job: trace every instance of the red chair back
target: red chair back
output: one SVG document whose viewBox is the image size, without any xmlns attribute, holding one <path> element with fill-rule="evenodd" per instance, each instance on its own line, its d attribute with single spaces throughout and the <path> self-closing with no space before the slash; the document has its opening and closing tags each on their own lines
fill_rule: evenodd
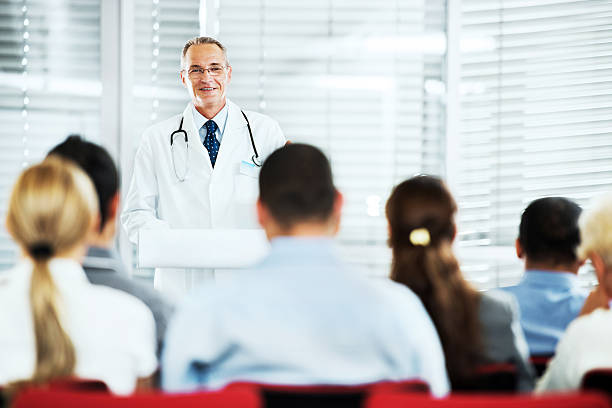
<svg viewBox="0 0 612 408">
<path fill-rule="evenodd" d="M 411 394 L 391 393 L 381 393 L 370 396 L 365 403 L 365 408 L 474 408 L 594 408 L 610 408 L 609 402 L 603 395 L 584 393 L 558 394 L 540 396 L 518 395 L 502 395 L 498 394 L 492 395 L 483 394 L 477 395 L 452 395 L 446 398 L 440 399 Z"/>
<path fill-rule="evenodd" d="M 19 393 L 15 399 L 13 408 L 54 408 L 58 407 L 67 408 L 153 408 L 198 408 L 202 407 L 209 408 L 261 408 L 262 404 L 257 391 L 244 387 L 228 390 L 209 392 L 202 392 L 187 394 L 165 394 L 156 392 L 136 394 L 125 397 L 96 392 L 80 392 L 60 390 L 29 389 Z"/>
<path fill-rule="evenodd" d="M 227 389 L 234 387 L 254 387 L 259 390 L 260 395 L 265 404 L 266 408 L 309 408 L 314 407 L 323 408 L 327 407 L 342 408 L 351 408 L 362 407 L 365 397 L 371 393 L 380 392 L 414 392 L 429 393 L 428 384 L 420 380 L 408 380 L 396 382 L 388 381 L 355 385 L 292 385 L 270 384 L 239 382 L 228 385 Z"/>
</svg>

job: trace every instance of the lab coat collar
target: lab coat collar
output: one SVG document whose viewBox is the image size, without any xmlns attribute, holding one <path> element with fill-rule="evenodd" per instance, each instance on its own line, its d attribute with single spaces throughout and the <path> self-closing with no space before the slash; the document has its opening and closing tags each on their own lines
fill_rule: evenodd
<svg viewBox="0 0 612 408">
<path fill-rule="evenodd" d="M 225 132 L 223 138 L 216 161 L 215 168 L 222 166 L 228 165 L 232 163 L 231 156 L 233 150 L 242 142 L 244 137 L 248 138 L 247 124 L 242 114 L 239 106 L 233 103 L 230 99 L 226 99 L 226 103 L 228 107 L 228 113 Z M 190 101 L 183 112 L 184 123 L 183 121 L 183 128 L 187 131 L 190 144 L 189 154 L 205 154 L 210 172 L 213 170 L 207 150 L 200 141 L 199 133 L 194 121 L 193 113 L 193 105 Z M 189 159 L 193 163 L 192 158 Z"/>
<path fill-rule="evenodd" d="M 193 114 L 193 103 L 189 102 L 182 114 L 183 120 L 183 129 L 188 133 L 189 147 L 189 163 L 195 163 L 193 155 L 202 155 L 206 156 L 202 160 L 208 164 L 209 171 L 212 171 L 212 167 L 207 149 L 203 145 L 200 139 L 199 132 L 195 124 Z"/>
<path fill-rule="evenodd" d="M 217 158 L 215 168 L 218 168 L 230 165 L 235 162 L 235 157 L 232 156 L 234 150 L 242 143 L 248 140 L 248 132 L 246 129 L 246 122 L 239 107 L 228 99 L 227 98 L 226 103 L 228 107 L 228 114 L 226 123 L 226 127 Z"/>
</svg>

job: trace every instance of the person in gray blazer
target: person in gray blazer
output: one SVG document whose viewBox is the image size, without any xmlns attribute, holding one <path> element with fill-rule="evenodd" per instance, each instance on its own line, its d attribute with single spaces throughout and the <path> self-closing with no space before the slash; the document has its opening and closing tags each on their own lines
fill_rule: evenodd
<svg viewBox="0 0 612 408">
<path fill-rule="evenodd" d="M 82 169 L 89 176 L 93 183 L 98 197 L 100 224 L 97 235 L 91 238 L 89 248 L 83 263 L 84 270 L 89 281 L 94 284 L 106 286 L 128 293 L 140 299 L 151 311 L 155 320 L 157 336 L 157 354 L 160 354 L 163 340 L 169 319 L 174 310 L 174 306 L 162 294 L 147 286 L 130 278 L 124 269 L 123 265 L 113 248 L 116 231 L 119 202 L 119 173 L 110 155 L 103 147 L 87 141 L 76 135 L 71 135 L 64 141 L 53 148 L 49 153 L 72 161 Z"/>
<path fill-rule="evenodd" d="M 447 369 L 452 389 L 457 390 L 477 388 L 478 368 L 485 364 L 502 362 L 515 364 L 517 370 L 519 391 L 530 391 L 534 386 L 534 372 L 528 360 L 529 352 L 520 323 L 518 305 L 512 295 L 500 291 L 478 292 L 463 277 L 452 249 L 452 244 L 456 235 L 456 225 L 454 219 L 457 208 L 454 199 L 440 178 L 420 175 L 409 179 L 395 187 L 386 205 L 386 214 L 389 225 L 389 243 L 393 254 L 391 279 L 404 284 L 414 291 L 421 300 L 438 330 L 445 356 Z"/>
</svg>

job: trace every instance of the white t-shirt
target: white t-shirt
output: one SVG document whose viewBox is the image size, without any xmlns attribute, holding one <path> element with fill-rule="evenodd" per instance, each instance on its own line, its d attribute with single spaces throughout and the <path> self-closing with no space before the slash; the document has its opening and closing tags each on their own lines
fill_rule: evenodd
<svg viewBox="0 0 612 408">
<path fill-rule="evenodd" d="M 58 303 L 61 313 L 61 320 L 64 328 L 74 344 L 77 359 L 75 375 L 79 377 L 104 381 L 115 394 L 128 394 L 134 390 L 137 378 L 150 376 L 157 368 L 154 319 L 149 309 L 137 298 L 112 288 L 90 284 L 81 266 L 73 260 L 54 258 L 49 265 L 53 279 L 57 286 L 60 297 Z M 29 261 L 22 261 L 9 271 L 0 272 L 0 385 L 31 377 L 35 367 L 35 342 L 29 295 L 32 265 Z"/>
<path fill-rule="evenodd" d="M 536 386 L 536 392 L 551 390 L 570 390 L 579 388 L 582 378 L 587 371 L 597 368 L 612 368 L 612 348 L 610 343 L 612 336 L 612 310 L 598 309 L 587 315 L 577 318 L 568 326 L 567 330 L 557 345 L 556 353 L 543 376 Z"/>
</svg>

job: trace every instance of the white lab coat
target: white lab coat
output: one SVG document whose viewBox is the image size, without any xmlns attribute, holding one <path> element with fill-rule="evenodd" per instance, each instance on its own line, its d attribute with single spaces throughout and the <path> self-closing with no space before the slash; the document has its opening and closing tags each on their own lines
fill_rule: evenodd
<svg viewBox="0 0 612 408">
<path fill-rule="evenodd" d="M 133 175 L 121 217 L 121 221 L 128 234 L 130 241 L 137 244 L 139 229 L 162 228 L 192 228 L 196 229 L 219 228 L 257 228 L 255 204 L 258 194 L 258 168 L 246 165 L 252 162 L 253 151 L 246 122 L 238 106 L 227 99 L 228 115 L 225 129 L 215 165 L 213 170 L 207 150 L 202 144 L 194 123 L 191 102 L 181 115 L 184 119 L 183 128 L 188 134 L 189 146 L 186 150 L 183 135 L 177 135 L 174 140 L 174 154 L 176 171 L 181 178 L 185 175 L 183 183 L 175 175 L 170 144 L 170 136 L 179 126 L 181 114 L 152 126 L 145 131 L 135 157 Z M 272 152 L 286 143 L 283 133 L 275 120 L 256 112 L 246 111 L 257 150 L 262 161 Z M 184 294 L 205 275 L 197 274 L 196 270 L 156 269 L 155 287 L 175 298 Z M 188 166 L 184 160 L 188 154 Z"/>
</svg>

